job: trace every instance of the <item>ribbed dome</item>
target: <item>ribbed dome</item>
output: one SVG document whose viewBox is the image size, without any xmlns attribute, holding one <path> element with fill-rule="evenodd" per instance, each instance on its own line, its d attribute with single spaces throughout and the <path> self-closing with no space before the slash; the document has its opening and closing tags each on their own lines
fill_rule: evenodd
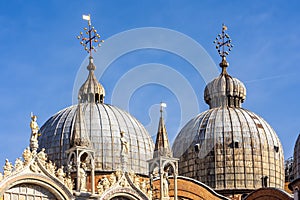
<svg viewBox="0 0 300 200">
<path fill-rule="evenodd" d="M 241 103 L 243 103 L 246 97 L 246 89 L 243 83 L 237 79 L 232 77 L 226 73 L 225 74 L 221 73 L 219 77 L 215 78 L 215 79 L 206 85 L 204 96 L 205 102 L 210 105 L 210 108 L 214 108 L 222 106 L 237 107 L 241 107 Z"/>
<path fill-rule="evenodd" d="M 214 108 L 200 114 L 185 125 L 176 138 L 173 147 L 174 157 L 180 158 L 179 167 L 179 174 L 188 177 L 194 178 L 204 183 L 217 190 L 228 190 L 232 189 L 239 190 L 249 190 L 262 187 L 262 177 L 268 177 L 267 182 L 267 187 L 283 188 L 284 180 L 284 169 L 283 164 L 284 160 L 282 146 L 275 132 L 267 122 L 257 115 L 247 110 L 240 108 L 233 108 L 227 107 Z"/>
<path fill-rule="evenodd" d="M 121 149 L 120 138 L 120 132 L 121 130 L 125 132 L 125 137 L 128 142 L 129 150 L 127 168 L 141 174 L 148 175 L 148 169 L 146 161 L 152 158 L 154 145 L 152 140 L 148 133 L 140 122 L 128 113 L 118 108 L 111 105 L 103 104 L 87 103 L 85 104 L 81 104 L 82 110 L 82 114 L 85 118 L 86 132 L 89 137 L 92 144 L 92 147 L 95 151 L 95 167 L 96 171 L 109 171 L 121 169 L 120 153 Z M 41 135 L 39 138 L 39 144 L 40 148 L 45 148 L 50 160 L 54 161 L 58 165 L 67 165 L 67 155 L 65 151 L 70 148 L 70 139 L 75 128 L 75 121 L 78 110 L 76 104 L 59 112 L 50 118 L 41 128 Z"/>
<path fill-rule="evenodd" d="M 293 165 L 293 169 L 294 179 L 300 178 L 300 134 L 299 134 L 294 147 Z"/>
</svg>

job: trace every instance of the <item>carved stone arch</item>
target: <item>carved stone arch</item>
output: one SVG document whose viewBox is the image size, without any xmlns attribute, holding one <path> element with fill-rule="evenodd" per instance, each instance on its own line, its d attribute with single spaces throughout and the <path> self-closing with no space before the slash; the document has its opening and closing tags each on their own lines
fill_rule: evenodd
<svg viewBox="0 0 300 200">
<path fill-rule="evenodd" d="M 117 197 L 124 197 L 125 199 L 127 198 L 129 200 L 148 200 L 148 197 L 144 195 L 144 194 L 139 191 L 136 191 L 131 188 L 115 188 L 110 191 L 102 197 L 100 198 L 104 200 L 108 199 L 111 200 L 117 199 Z"/>
<path fill-rule="evenodd" d="M 0 196 L 3 196 L 5 192 L 14 187 L 18 185 L 24 184 L 25 185 L 36 185 L 41 187 L 48 191 L 52 194 L 58 199 L 61 200 L 65 200 L 74 199 L 74 198 L 70 190 L 63 184 L 57 181 L 55 181 L 44 175 L 40 174 L 23 174 L 25 175 L 14 176 L 7 178 L 9 179 L 3 180 L 0 184 Z"/>
<path fill-rule="evenodd" d="M 167 165 L 168 167 L 168 165 L 172 167 L 174 173 L 176 173 L 176 167 L 174 163 L 174 162 L 167 160 L 163 162 L 162 166 L 162 170 L 164 170 Z"/>
</svg>

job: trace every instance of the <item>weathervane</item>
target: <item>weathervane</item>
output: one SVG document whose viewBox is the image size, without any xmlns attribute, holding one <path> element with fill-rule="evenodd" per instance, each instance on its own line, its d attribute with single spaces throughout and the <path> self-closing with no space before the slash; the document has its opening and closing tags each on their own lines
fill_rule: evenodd
<svg viewBox="0 0 300 200">
<path fill-rule="evenodd" d="M 91 25 L 91 20 L 90 15 L 83 15 L 82 17 L 83 19 L 88 21 L 88 28 L 85 27 L 84 29 L 86 32 L 84 33 L 88 36 L 86 37 L 85 37 L 83 32 L 80 32 L 80 35 L 76 37 L 79 39 L 81 39 L 80 43 L 90 55 L 91 57 L 92 55 L 92 50 L 94 50 L 96 52 L 95 46 L 94 48 L 93 43 L 96 44 L 98 43 L 99 48 L 102 45 L 99 43 L 103 43 L 105 41 L 103 40 L 98 40 L 100 39 L 100 35 L 98 34 L 96 29 Z"/>
<path fill-rule="evenodd" d="M 226 72 L 225 68 L 229 66 L 228 62 L 226 60 L 226 56 L 230 54 L 228 53 L 232 50 L 233 46 L 231 43 L 231 41 L 230 36 L 226 33 L 224 32 L 228 29 L 227 28 L 223 23 L 222 28 L 222 33 L 217 36 L 215 41 L 213 42 L 216 44 L 216 48 L 220 56 L 221 58 L 222 56 L 222 62 L 220 63 L 220 67 L 222 67 L 222 73 L 224 73 Z"/>
</svg>

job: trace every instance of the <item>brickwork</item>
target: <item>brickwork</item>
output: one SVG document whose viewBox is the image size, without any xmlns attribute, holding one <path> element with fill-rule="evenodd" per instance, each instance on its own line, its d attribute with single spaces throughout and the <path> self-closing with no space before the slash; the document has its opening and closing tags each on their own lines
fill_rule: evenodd
<svg viewBox="0 0 300 200">
<path fill-rule="evenodd" d="M 216 193 L 210 188 L 207 186 L 197 181 L 184 177 L 178 177 L 178 189 L 177 191 L 178 195 L 178 199 L 182 198 L 186 199 L 197 200 L 212 200 L 229 199 Z M 153 195 L 158 198 L 159 198 L 159 194 L 160 180 L 156 180 L 155 182 L 154 180 L 154 188 L 156 189 Z M 169 193 L 171 200 L 174 196 L 174 183 L 172 178 L 169 178 L 170 184 Z"/>
</svg>

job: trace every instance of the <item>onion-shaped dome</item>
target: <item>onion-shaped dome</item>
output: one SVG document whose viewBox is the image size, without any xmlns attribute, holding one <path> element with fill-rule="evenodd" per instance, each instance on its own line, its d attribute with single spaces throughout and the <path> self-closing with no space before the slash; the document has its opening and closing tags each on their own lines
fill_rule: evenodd
<svg viewBox="0 0 300 200">
<path fill-rule="evenodd" d="M 88 66 L 87 67 L 89 74 L 87 79 L 83 85 L 81 87 L 78 94 L 79 100 L 80 103 L 85 102 L 91 102 L 104 103 L 105 91 L 104 87 L 99 82 L 95 76 L 94 73 L 94 71 L 96 68 L 93 62 L 93 58 L 91 56 L 89 59 L 90 61 Z"/>
<path fill-rule="evenodd" d="M 219 77 L 216 78 L 208 84 L 207 85 L 205 89 L 204 96 L 205 102 L 210 105 L 210 108 L 213 108 L 221 106 L 228 106 L 241 107 L 241 103 L 243 103 L 246 97 L 246 89 L 243 83 L 237 79 L 232 77 L 226 73 L 225 74 L 221 73 Z"/>
<path fill-rule="evenodd" d="M 39 147 L 46 149 L 49 158 L 59 166 L 68 166 L 68 161 L 67 151 L 74 147 L 78 149 L 87 149 L 92 150 L 95 154 L 94 160 L 95 164 L 95 171 L 100 172 L 110 172 L 116 170 L 123 169 L 125 160 L 121 160 L 121 154 L 122 148 L 121 139 L 127 142 L 128 148 L 126 159 L 126 170 L 132 170 L 136 173 L 144 175 L 148 175 L 148 167 L 147 160 L 152 159 L 154 144 L 150 136 L 142 124 L 136 119 L 128 113 L 114 106 L 103 103 L 104 95 L 104 88 L 97 80 L 94 74 L 95 67 L 91 56 L 88 67 L 89 73 L 87 80 L 80 89 L 78 97 L 80 104 L 63 109 L 49 119 L 41 128 L 41 135 L 39 138 Z M 123 137 L 119 134 L 124 131 Z"/>
<path fill-rule="evenodd" d="M 300 134 L 299 134 L 294 147 L 293 165 L 293 169 L 294 179 L 300 178 Z"/>
</svg>

